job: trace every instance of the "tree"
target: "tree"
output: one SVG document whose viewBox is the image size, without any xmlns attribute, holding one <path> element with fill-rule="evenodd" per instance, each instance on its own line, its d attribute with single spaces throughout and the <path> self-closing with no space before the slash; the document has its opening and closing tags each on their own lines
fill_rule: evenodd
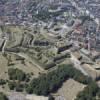
<svg viewBox="0 0 100 100">
<path fill-rule="evenodd" d="M 6 81 L 2 79 L 0 79 L 0 85 L 2 85 L 6 84 Z"/>
<path fill-rule="evenodd" d="M 15 88 L 17 92 L 23 92 L 24 88 L 23 84 L 22 84 L 18 82 L 17 81 Z"/>
<path fill-rule="evenodd" d="M 8 87 L 9 85 L 10 90 L 14 90 L 16 83 L 14 82 L 8 82 Z"/>
<path fill-rule="evenodd" d="M 8 99 L 5 94 L 4 95 L 1 91 L 0 94 L 0 100 L 8 100 Z"/>
<path fill-rule="evenodd" d="M 8 73 L 10 80 L 15 80 L 24 81 L 26 77 L 26 75 L 22 70 L 11 68 L 9 68 Z"/>
<path fill-rule="evenodd" d="M 49 100 L 55 100 L 53 96 L 51 95 L 49 95 Z"/>
</svg>

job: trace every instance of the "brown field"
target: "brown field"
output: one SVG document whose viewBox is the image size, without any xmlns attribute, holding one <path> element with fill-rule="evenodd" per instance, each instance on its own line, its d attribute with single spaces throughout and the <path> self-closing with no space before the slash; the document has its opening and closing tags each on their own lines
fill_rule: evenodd
<svg viewBox="0 0 100 100">
<path fill-rule="evenodd" d="M 78 93 L 84 89 L 85 85 L 81 84 L 77 82 L 72 79 L 70 79 L 65 82 L 64 83 L 60 89 L 58 90 L 56 94 L 53 94 L 57 96 L 56 99 L 57 100 L 59 100 L 58 96 L 64 97 L 64 100 L 74 100 Z"/>
</svg>

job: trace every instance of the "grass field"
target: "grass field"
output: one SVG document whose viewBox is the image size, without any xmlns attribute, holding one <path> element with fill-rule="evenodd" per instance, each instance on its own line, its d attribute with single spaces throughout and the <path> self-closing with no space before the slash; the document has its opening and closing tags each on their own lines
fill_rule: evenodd
<svg viewBox="0 0 100 100">
<path fill-rule="evenodd" d="M 7 79 L 7 73 L 6 72 L 8 71 L 7 62 L 8 62 L 6 58 L 0 53 L 0 79 L 3 78 L 3 79 Z"/>
</svg>

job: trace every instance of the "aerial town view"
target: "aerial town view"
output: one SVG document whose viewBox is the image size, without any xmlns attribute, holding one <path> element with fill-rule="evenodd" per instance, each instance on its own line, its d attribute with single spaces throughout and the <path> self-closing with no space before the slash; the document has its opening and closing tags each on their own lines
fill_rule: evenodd
<svg viewBox="0 0 100 100">
<path fill-rule="evenodd" d="M 100 100 L 100 0 L 0 0 L 0 100 Z"/>
</svg>

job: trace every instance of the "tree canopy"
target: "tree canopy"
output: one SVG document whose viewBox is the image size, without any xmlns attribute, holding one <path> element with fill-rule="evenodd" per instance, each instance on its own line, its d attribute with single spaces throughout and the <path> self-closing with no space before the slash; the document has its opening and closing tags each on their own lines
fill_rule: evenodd
<svg viewBox="0 0 100 100">
<path fill-rule="evenodd" d="M 63 82 L 69 78 L 72 78 L 77 81 L 84 84 L 87 84 L 91 82 L 91 79 L 88 77 L 83 75 L 80 71 L 76 69 L 71 65 L 61 65 L 57 67 L 59 68 L 55 70 L 51 72 L 50 72 L 46 75 L 42 75 L 38 78 L 33 79 L 26 87 L 27 94 L 28 93 L 33 93 L 39 95 L 47 95 L 52 92 L 54 92 L 61 86 Z"/>
</svg>

